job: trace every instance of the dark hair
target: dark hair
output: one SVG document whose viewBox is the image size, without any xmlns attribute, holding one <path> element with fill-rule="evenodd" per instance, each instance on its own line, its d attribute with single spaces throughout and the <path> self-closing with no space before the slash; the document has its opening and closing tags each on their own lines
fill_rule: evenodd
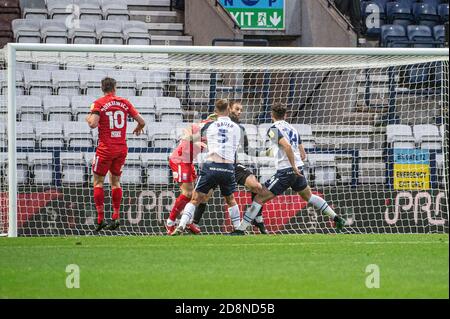
<svg viewBox="0 0 450 319">
<path fill-rule="evenodd" d="M 215 110 L 220 113 L 222 113 L 226 111 L 230 105 L 228 100 L 226 99 L 220 99 L 216 101 L 215 106 Z"/>
<path fill-rule="evenodd" d="M 277 102 L 278 103 L 274 103 L 271 108 L 272 114 L 276 119 L 283 119 L 287 111 L 287 110 L 286 106 L 281 103 Z"/>
<path fill-rule="evenodd" d="M 230 100 L 229 102 L 229 106 L 231 107 L 235 105 L 236 104 L 241 104 L 242 106 L 242 104 L 241 100 Z"/>
<path fill-rule="evenodd" d="M 115 91 L 116 87 L 116 80 L 112 78 L 108 77 L 107 77 L 103 79 L 101 83 L 103 93 L 109 93 L 113 91 Z"/>
</svg>

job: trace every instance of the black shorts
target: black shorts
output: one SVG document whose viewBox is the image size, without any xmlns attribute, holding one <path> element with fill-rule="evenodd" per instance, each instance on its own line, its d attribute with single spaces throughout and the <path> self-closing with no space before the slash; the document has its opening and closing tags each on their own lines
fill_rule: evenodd
<svg viewBox="0 0 450 319">
<path fill-rule="evenodd" d="M 195 186 L 195 190 L 202 193 L 207 194 L 212 189 L 219 186 L 221 191 L 222 196 L 229 196 L 235 192 L 237 187 L 235 179 L 235 172 L 233 164 L 222 163 L 206 162 L 203 166 L 201 170 Z"/>
<path fill-rule="evenodd" d="M 246 186 L 245 185 L 246 179 L 251 175 L 253 175 L 253 172 L 246 168 L 244 165 L 238 163 L 236 164 L 235 165 L 235 179 L 238 185 Z"/>
<path fill-rule="evenodd" d="M 304 190 L 308 185 L 307 181 L 304 175 L 303 170 L 300 166 L 299 171 L 304 176 L 297 176 L 291 168 L 289 168 L 277 171 L 275 175 L 270 179 L 265 182 L 265 187 L 275 195 L 277 196 L 283 194 L 288 188 L 292 188 L 293 191 L 298 192 Z"/>
</svg>

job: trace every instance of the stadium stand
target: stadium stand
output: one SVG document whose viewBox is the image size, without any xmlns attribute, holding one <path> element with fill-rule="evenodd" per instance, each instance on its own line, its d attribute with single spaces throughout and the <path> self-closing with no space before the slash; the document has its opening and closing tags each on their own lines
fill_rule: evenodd
<svg viewBox="0 0 450 319">
<path fill-rule="evenodd" d="M 443 47 L 445 39 L 441 32 L 438 37 L 433 30 L 440 32 L 444 29 L 444 24 L 449 22 L 448 18 L 449 6 L 448 1 L 432 0 L 434 1 L 408 0 L 397 1 L 383 0 L 375 0 L 371 1 L 361 1 L 361 14 L 365 27 L 363 35 L 370 39 L 378 38 L 380 46 L 399 47 Z M 420 44 L 415 43 L 415 41 L 407 41 L 405 37 L 410 39 L 417 36 L 417 28 L 409 28 L 415 25 L 427 26 L 431 29 L 422 28 L 422 32 L 432 33 L 433 39 L 427 35 L 427 39 L 423 38 Z M 379 16 L 379 25 L 373 23 L 376 16 Z M 386 32 L 394 40 L 386 41 Z M 403 26 L 404 30 L 401 29 L 397 26 Z M 395 36 L 399 37 L 396 42 Z M 408 34 L 410 30 L 412 34 Z"/>
</svg>

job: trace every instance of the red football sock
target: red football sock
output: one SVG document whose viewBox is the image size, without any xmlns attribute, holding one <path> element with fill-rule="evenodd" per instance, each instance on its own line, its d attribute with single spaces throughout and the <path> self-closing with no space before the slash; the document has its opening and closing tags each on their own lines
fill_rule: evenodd
<svg viewBox="0 0 450 319">
<path fill-rule="evenodd" d="M 98 222 L 99 224 L 103 221 L 104 217 L 104 189 L 101 187 L 95 187 L 94 190 L 94 200 L 96 208 L 98 215 Z"/>
<path fill-rule="evenodd" d="M 170 220 L 175 221 L 178 216 L 183 210 L 185 208 L 186 204 L 190 202 L 191 199 L 182 194 L 181 194 L 176 200 L 171 212 L 170 213 L 169 218 Z"/>
<path fill-rule="evenodd" d="M 112 219 L 115 220 L 116 220 L 120 218 L 120 207 L 123 193 L 121 188 L 116 188 L 112 189 L 112 194 L 113 210 L 113 214 Z"/>
</svg>

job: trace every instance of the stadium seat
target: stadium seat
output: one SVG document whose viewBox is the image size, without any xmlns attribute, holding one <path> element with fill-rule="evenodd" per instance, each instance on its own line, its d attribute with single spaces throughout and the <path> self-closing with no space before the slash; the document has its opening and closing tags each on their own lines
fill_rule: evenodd
<svg viewBox="0 0 450 319">
<path fill-rule="evenodd" d="M 272 177 L 276 171 L 275 162 L 273 157 L 269 157 L 261 156 L 259 157 L 255 157 L 258 169 L 258 174 L 260 183 L 264 183 Z"/>
<path fill-rule="evenodd" d="M 31 3 L 31 1 L 25 4 L 22 5 L 26 6 L 23 9 L 23 18 L 26 19 L 44 20 L 49 18 L 48 15 L 48 11 L 46 7 L 46 1 L 44 0 L 33 0 Z M 32 7 L 31 5 L 32 2 Z"/>
<path fill-rule="evenodd" d="M 115 71 L 108 71 L 107 74 L 110 77 L 114 78 L 117 82 L 117 95 L 123 97 L 128 98 L 131 96 L 136 96 L 136 84 L 135 77 L 134 73 L 130 71 L 126 71 L 122 70 L 118 71 L 114 70 Z"/>
<path fill-rule="evenodd" d="M 43 96 L 44 115 L 47 121 L 59 121 L 63 122 L 72 120 L 72 112 L 69 99 L 67 96 L 57 95 L 53 96 Z"/>
<path fill-rule="evenodd" d="M 131 18 L 130 17 L 128 10 L 127 5 L 125 2 L 118 0 L 101 0 L 101 4 L 104 20 L 116 20 L 127 21 Z"/>
<path fill-rule="evenodd" d="M 16 99 L 16 105 L 18 114 L 21 121 L 43 121 L 44 110 L 42 104 L 42 100 L 40 96 L 18 96 Z"/>
<path fill-rule="evenodd" d="M 438 25 L 433 28 L 433 33 L 435 41 L 442 43 L 441 47 L 442 46 L 443 46 L 445 42 L 445 26 L 443 25 Z"/>
<path fill-rule="evenodd" d="M 34 185 L 47 185 L 52 183 L 53 179 L 53 154 L 50 152 L 37 152 L 35 153 L 28 153 L 27 159 L 28 161 L 28 165 L 32 174 Z"/>
<path fill-rule="evenodd" d="M 126 44 L 131 45 L 150 45 L 151 41 L 147 26 L 145 22 L 139 21 L 124 21 L 123 24 L 123 32 Z"/>
<path fill-rule="evenodd" d="M 72 12 L 67 8 L 73 8 L 74 4 L 72 0 L 46 0 L 47 5 L 48 15 L 51 19 L 56 19 L 65 20 L 68 16 L 72 14 Z"/>
<path fill-rule="evenodd" d="M 78 3 L 80 11 L 80 20 L 83 20 L 83 22 L 90 21 L 95 21 L 102 20 L 103 18 L 103 13 L 100 7 L 100 5 L 98 1 L 92 0 L 79 0 L 79 3 Z"/>
<path fill-rule="evenodd" d="M 397 124 L 393 124 L 391 125 L 387 125 L 386 128 L 387 142 L 392 148 L 396 148 L 415 149 L 415 139 L 414 139 L 411 127 L 407 125 Z"/>
<path fill-rule="evenodd" d="M 407 36 L 405 28 L 401 25 L 383 25 L 381 28 L 381 42 L 382 46 L 387 47 L 408 47 L 410 46 L 408 37 Z"/>
<path fill-rule="evenodd" d="M 147 127 L 147 134 L 151 143 L 152 147 L 159 148 L 173 148 L 175 144 L 176 140 L 175 131 L 175 123 L 169 122 L 171 123 L 166 123 L 156 122 Z"/>
<path fill-rule="evenodd" d="M 142 184 L 142 162 L 141 157 L 139 153 L 128 153 L 123 169 L 123 172 L 120 180 L 121 184 Z"/>
<path fill-rule="evenodd" d="M 23 71 L 16 71 L 16 95 L 23 95 L 24 86 L 23 81 Z M 7 92 L 7 70 L 0 70 L 0 94 L 6 96 Z"/>
<path fill-rule="evenodd" d="M 94 147 L 94 139 L 91 130 L 86 123 L 74 122 L 63 122 L 64 137 L 66 141 L 67 147 Z"/>
<path fill-rule="evenodd" d="M 440 18 L 437 11 L 437 7 L 430 5 L 432 4 L 422 3 L 415 3 L 413 9 L 414 17 L 415 15 L 416 24 L 425 25 L 426 25 L 432 28 L 433 27 L 439 23 Z"/>
<path fill-rule="evenodd" d="M 26 147 L 30 148 L 34 148 L 35 147 L 36 135 L 34 129 L 33 122 L 18 122 L 16 128 L 16 136 L 17 134 L 16 146 L 19 148 Z"/>
<path fill-rule="evenodd" d="M 388 2 L 386 5 L 387 19 L 390 24 L 406 26 L 413 23 L 414 19 L 410 5 L 402 2 L 394 1 L 396 2 Z"/>
<path fill-rule="evenodd" d="M 144 134 L 137 136 L 133 134 L 134 128 L 135 130 L 136 125 L 131 123 L 128 123 L 126 133 L 128 147 L 139 148 L 147 148 L 148 146 L 148 140 L 149 140 L 148 136 L 145 132 L 145 130 L 144 129 Z"/>
<path fill-rule="evenodd" d="M 161 122 L 183 122 L 183 111 L 179 99 L 172 97 L 154 97 L 155 103 L 155 108 L 157 116 L 159 116 Z"/>
<path fill-rule="evenodd" d="M 66 23 L 64 20 L 40 20 L 40 29 L 42 41 L 43 43 L 47 43 L 68 44 L 68 37 Z"/>
<path fill-rule="evenodd" d="M 80 86 L 79 75 L 77 72 L 72 72 L 65 70 L 58 71 L 52 71 L 52 81 L 54 88 L 55 92 L 59 95 L 63 95 L 72 96 L 80 94 L 79 90 Z"/>
<path fill-rule="evenodd" d="M 316 186 L 334 185 L 336 182 L 337 165 L 336 164 L 336 155 L 332 154 L 308 154 L 308 165 L 311 169 L 314 175 L 314 182 Z"/>
<path fill-rule="evenodd" d="M 100 44 L 113 44 L 120 45 L 124 44 L 124 41 L 122 33 L 122 25 L 116 22 L 105 20 L 107 21 L 100 20 L 102 21 L 96 21 L 95 25 L 96 25 L 97 42 Z"/>
<path fill-rule="evenodd" d="M 129 100 L 133 105 L 139 112 L 145 120 L 147 122 L 155 122 L 156 120 L 156 111 L 154 105 L 154 99 L 151 97 L 134 96 L 129 98 Z M 131 117 L 129 120 L 132 121 Z"/>
<path fill-rule="evenodd" d="M 147 185 L 168 185 L 170 182 L 170 171 L 167 165 L 169 153 L 142 153 L 141 156 L 142 161 L 145 171 L 146 181 Z"/>
<path fill-rule="evenodd" d="M 448 2 L 444 0 L 417 0 L 417 2 L 422 2 L 433 6 L 436 7 L 441 3 Z"/>
<path fill-rule="evenodd" d="M 438 8 L 438 13 L 440 17 L 440 22 L 443 24 L 449 21 L 449 5 L 448 3 L 446 4 L 440 4 Z"/>
<path fill-rule="evenodd" d="M 155 97 L 159 97 L 163 95 L 163 77 L 160 72 L 147 70 L 143 70 L 141 71 L 136 71 L 135 73 L 137 90 L 141 96 Z"/>
<path fill-rule="evenodd" d="M 80 72 L 80 88 L 85 91 L 86 96 L 87 95 L 99 97 L 101 96 L 101 82 L 106 76 L 106 72 L 100 70 L 96 70 L 94 71 L 90 71 Z"/>
<path fill-rule="evenodd" d="M 70 153 L 62 152 L 60 155 L 61 170 L 62 170 L 61 182 L 64 184 L 80 184 L 85 182 L 86 169 L 86 165 L 83 153 L 79 152 Z"/>
<path fill-rule="evenodd" d="M 422 149 L 429 149 L 438 150 L 442 149 L 443 141 L 439 133 L 439 129 L 435 125 L 425 124 L 420 125 L 414 125 L 413 130 L 414 137 L 418 147 Z"/>
<path fill-rule="evenodd" d="M 51 82 L 51 72 L 44 70 L 24 70 L 24 81 L 25 89 L 29 95 L 38 95 L 42 96 L 47 95 L 52 95 L 53 91 L 53 85 Z"/>
<path fill-rule="evenodd" d="M 17 19 L 12 21 L 12 27 L 14 35 L 15 42 L 22 43 L 40 43 L 41 41 L 40 24 L 39 20 Z"/>
<path fill-rule="evenodd" d="M 97 35 L 95 31 L 95 21 L 91 21 L 81 20 L 77 28 L 70 28 L 68 35 L 70 43 L 77 44 L 97 44 Z"/>
<path fill-rule="evenodd" d="M 59 52 L 32 52 L 31 57 L 31 59 L 38 70 L 55 71 L 60 69 L 60 56 Z"/>
<path fill-rule="evenodd" d="M 431 28 L 429 26 L 425 25 L 409 25 L 407 28 L 408 37 L 411 42 L 413 47 L 433 48 L 435 45 L 434 39 Z"/>
<path fill-rule="evenodd" d="M 73 116 L 76 121 L 85 121 L 85 117 L 90 111 L 90 107 L 95 100 L 98 98 L 94 96 L 73 96 L 71 100 L 71 104 Z"/>
<path fill-rule="evenodd" d="M 39 147 L 45 148 L 48 147 L 62 148 L 65 146 L 64 139 L 62 124 L 61 122 L 42 122 L 35 125 L 36 136 L 38 143 Z"/>
<path fill-rule="evenodd" d="M 27 153 L 19 152 L 16 153 L 17 163 L 17 180 L 18 184 L 29 184 L 30 178 L 29 170 L 28 159 Z M 6 169 L 5 173 L 7 174 L 8 172 Z M 17 147 L 19 147 L 18 144 Z"/>
<path fill-rule="evenodd" d="M 79 73 L 82 72 L 87 71 L 89 67 L 89 63 L 88 54 L 85 52 L 62 52 L 60 53 L 61 59 L 61 64 L 63 68 L 68 70 L 68 72 L 75 72 Z"/>
</svg>

